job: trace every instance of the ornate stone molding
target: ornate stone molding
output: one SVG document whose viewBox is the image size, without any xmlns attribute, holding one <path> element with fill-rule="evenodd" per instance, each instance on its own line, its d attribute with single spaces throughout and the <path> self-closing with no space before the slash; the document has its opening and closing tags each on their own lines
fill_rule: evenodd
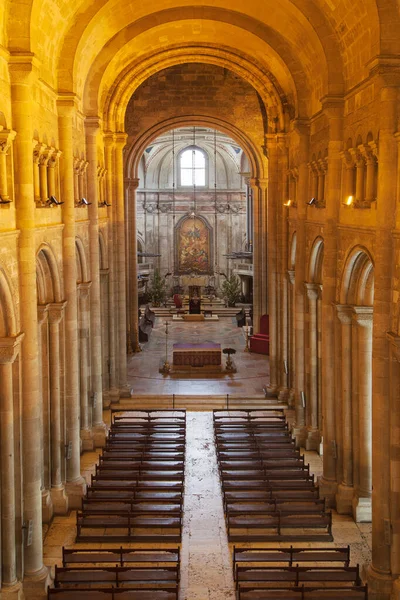
<svg viewBox="0 0 400 600">
<path fill-rule="evenodd" d="M 45 305 L 38 305 L 37 308 L 38 320 L 38 324 L 41 325 L 48 319 L 48 306 L 47 304 Z"/>
<path fill-rule="evenodd" d="M 14 362 L 19 352 L 21 343 L 25 334 L 21 333 L 16 336 L 0 338 L 0 364 L 5 364 Z"/>
<path fill-rule="evenodd" d="M 92 284 L 91 280 L 86 282 L 80 282 L 77 286 L 77 287 L 79 294 L 79 298 L 82 300 L 86 300 L 89 298 L 90 290 Z"/>
<path fill-rule="evenodd" d="M 64 302 L 56 303 L 49 303 L 48 306 L 48 310 L 49 320 L 50 324 L 59 324 L 61 321 L 63 317 L 65 307 L 67 303 L 65 300 Z"/>
<path fill-rule="evenodd" d="M 316 301 L 318 299 L 320 291 L 320 285 L 315 283 L 312 283 L 304 282 L 304 286 L 306 293 L 308 299 Z"/>
<path fill-rule="evenodd" d="M 353 306 L 353 319 L 356 324 L 361 327 L 372 328 L 373 324 L 373 306 Z"/>
</svg>

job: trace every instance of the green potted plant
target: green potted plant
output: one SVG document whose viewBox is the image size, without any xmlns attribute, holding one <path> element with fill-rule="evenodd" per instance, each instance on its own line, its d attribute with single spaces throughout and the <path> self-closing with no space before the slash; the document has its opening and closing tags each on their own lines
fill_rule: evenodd
<svg viewBox="0 0 400 600">
<path fill-rule="evenodd" d="M 158 269 L 155 269 L 153 277 L 150 285 L 150 289 L 148 290 L 148 294 L 154 307 L 158 307 L 165 301 L 166 297 L 166 285 L 165 278 L 161 276 L 161 275 Z"/>
<path fill-rule="evenodd" d="M 227 300 L 229 307 L 234 307 L 236 303 L 241 297 L 241 283 L 239 278 L 235 274 L 231 274 L 229 278 L 226 278 L 223 282 L 221 287 L 224 296 Z"/>
</svg>

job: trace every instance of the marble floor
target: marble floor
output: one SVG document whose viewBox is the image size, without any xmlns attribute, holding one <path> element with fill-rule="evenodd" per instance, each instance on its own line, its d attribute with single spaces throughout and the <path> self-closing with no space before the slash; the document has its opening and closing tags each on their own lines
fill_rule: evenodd
<svg viewBox="0 0 400 600">
<path fill-rule="evenodd" d="M 212 412 L 188 412 L 187 417 L 187 433 L 184 510 L 182 545 L 182 559 L 180 600 L 234 600 L 235 596 L 232 576 L 231 549 L 227 539 L 213 437 Z M 299 546 L 339 546 L 351 545 L 351 563 L 363 565 L 369 562 L 371 557 L 371 524 L 355 524 L 351 517 L 337 514 L 333 510 L 333 527 L 334 541 L 330 544 L 292 544 Z M 56 517 L 46 533 L 44 544 L 44 552 L 45 564 L 53 569 L 55 564 L 61 565 L 62 546 L 74 547 L 76 512 L 72 511 L 70 515 L 63 517 Z M 81 465 L 82 472 L 88 482 L 98 459 L 98 452 L 89 452 L 82 455 Z M 317 477 L 322 474 L 322 458 L 315 452 L 305 452 L 306 460 Z M 110 547 L 110 544 L 99 544 L 98 547 Z"/>
<path fill-rule="evenodd" d="M 173 322 L 169 317 L 168 354 L 169 360 L 172 360 L 172 347 L 174 343 L 179 342 L 183 343 L 212 341 L 221 344 L 221 347 L 232 347 L 237 351 L 233 357 L 237 370 L 235 374 L 199 375 L 194 376 L 181 374 L 164 376 L 159 372 L 159 366 L 165 359 L 166 354 L 165 333 L 165 320 L 157 317 L 149 342 L 142 344 L 143 351 L 128 357 L 128 383 L 134 395 L 147 394 L 244 394 L 248 396 L 262 394 L 263 386 L 269 381 L 269 364 L 267 356 L 245 352 L 245 339 L 242 329 L 237 327 L 236 318 L 223 317 L 217 322 Z"/>
</svg>

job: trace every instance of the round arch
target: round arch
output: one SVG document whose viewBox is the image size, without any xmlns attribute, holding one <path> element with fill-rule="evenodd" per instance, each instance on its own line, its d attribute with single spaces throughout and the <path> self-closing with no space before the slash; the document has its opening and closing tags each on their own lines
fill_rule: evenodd
<svg viewBox="0 0 400 600">
<path fill-rule="evenodd" d="M 250 163 L 251 177 L 255 177 L 262 178 L 266 177 L 268 160 L 244 133 L 229 123 L 212 117 L 189 116 L 185 117 L 174 117 L 163 121 L 150 128 L 137 138 L 127 150 L 125 159 L 126 173 L 128 178 L 138 178 L 140 161 L 145 149 L 158 137 L 164 133 L 177 128 L 189 125 L 194 126 L 203 126 L 212 128 L 227 134 L 242 148 Z"/>
<path fill-rule="evenodd" d="M 36 258 L 37 268 L 37 279 L 38 301 L 39 304 L 45 304 L 49 302 L 62 302 L 61 284 L 61 280 L 57 262 L 54 252 L 48 244 L 42 244 L 38 249 Z"/>
<path fill-rule="evenodd" d="M 324 242 L 322 238 L 318 237 L 314 242 L 310 254 L 310 258 L 308 268 L 308 282 L 322 284 L 322 270 L 324 254 Z"/>
<path fill-rule="evenodd" d="M 342 279 L 340 293 L 340 303 L 344 305 L 373 306 L 374 282 L 374 269 L 373 260 L 368 250 L 360 245 L 351 250 L 345 262 Z"/>
<path fill-rule="evenodd" d="M 81 239 L 78 236 L 75 240 L 76 255 L 77 271 L 77 283 L 88 282 L 88 271 L 86 255 L 83 243 Z"/>
<path fill-rule="evenodd" d="M 18 332 L 17 329 L 17 323 L 15 311 L 15 302 L 13 299 L 14 295 L 10 281 L 3 267 L 0 266 L 0 337 L 9 337 L 16 336 Z"/>
</svg>

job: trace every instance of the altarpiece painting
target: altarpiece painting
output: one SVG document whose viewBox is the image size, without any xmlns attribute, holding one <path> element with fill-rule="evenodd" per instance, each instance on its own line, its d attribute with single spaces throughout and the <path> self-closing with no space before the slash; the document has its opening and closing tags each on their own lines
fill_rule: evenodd
<svg viewBox="0 0 400 600">
<path fill-rule="evenodd" d="M 196 273 L 203 274 L 209 274 L 211 271 L 211 232 L 210 228 L 204 219 L 200 217 L 190 217 L 185 218 L 178 223 L 175 234 L 176 236 L 176 270 L 178 274 Z"/>
</svg>

